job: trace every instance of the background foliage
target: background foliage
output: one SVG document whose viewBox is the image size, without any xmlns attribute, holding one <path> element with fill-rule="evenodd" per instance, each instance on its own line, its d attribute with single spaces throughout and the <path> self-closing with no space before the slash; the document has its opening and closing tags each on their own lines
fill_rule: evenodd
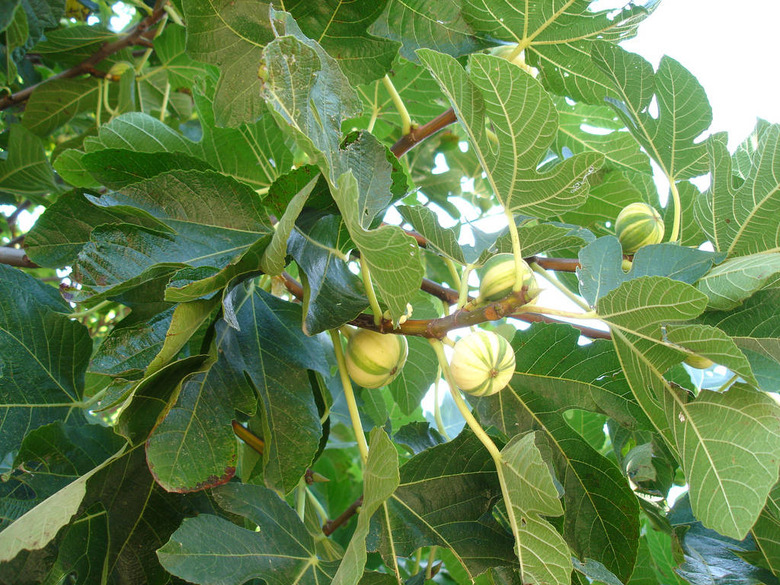
<svg viewBox="0 0 780 585">
<path fill-rule="evenodd" d="M 732 154 L 725 135 L 708 133 L 712 115 L 704 89 L 683 65 L 666 56 L 657 67 L 619 47 L 656 8 L 657 0 L 630 2 L 618 11 L 593 10 L 589 0 L 499 0 L 211 1 L 11 0 L 0 6 L 2 109 L 0 198 L 6 218 L 0 229 L 0 583 L 419 584 L 776 584 L 780 575 L 780 288 L 780 126 L 762 121 Z M 515 376 L 501 394 L 469 401 L 486 435 L 467 427 L 441 376 L 439 339 L 465 334 L 468 326 L 488 328 L 510 339 L 516 358 Z M 357 418 L 333 348 L 349 324 L 407 335 L 410 355 L 400 376 L 378 391 L 356 388 Z M 545 291 L 532 305 L 517 295 L 476 307 L 476 269 L 495 253 L 522 250 Z M 663 211 L 667 242 L 641 248 L 627 265 L 612 225 L 620 209 L 639 200 Z M 561 312 L 555 289 L 576 300 L 573 311 Z M 703 372 L 682 364 L 689 357 L 715 363 Z M 19 219 L 43 211 L 29 231 L 20 230 Z M 670 190 L 657 190 L 652 167 Z M 360 458 L 364 430 L 369 454 Z"/>
</svg>

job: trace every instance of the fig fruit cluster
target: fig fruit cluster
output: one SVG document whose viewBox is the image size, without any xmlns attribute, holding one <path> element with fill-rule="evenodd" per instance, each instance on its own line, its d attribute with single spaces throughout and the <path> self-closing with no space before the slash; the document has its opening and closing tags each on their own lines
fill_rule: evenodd
<svg viewBox="0 0 780 585">
<path fill-rule="evenodd" d="M 627 206 L 618 215 L 615 224 L 615 231 L 625 254 L 633 254 L 643 246 L 661 243 L 664 235 L 664 222 L 660 215 L 653 207 L 638 201 Z"/>
</svg>

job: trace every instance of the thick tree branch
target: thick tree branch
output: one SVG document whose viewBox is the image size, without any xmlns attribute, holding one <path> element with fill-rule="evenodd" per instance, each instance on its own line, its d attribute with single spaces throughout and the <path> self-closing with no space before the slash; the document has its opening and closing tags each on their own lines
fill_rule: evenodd
<svg viewBox="0 0 780 585">
<path fill-rule="evenodd" d="M 116 41 L 104 44 L 97 52 L 80 63 L 43 81 L 0 99 L 0 111 L 26 101 L 35 90 L 42 84 L 54 79 L 63 79 L 76 77 L 88 73 L 94 74 L 96 65 L 111 55 L 136 44 L 145 44 L 145 41 L 138 42 L 148 30 L 159 22 L 166 13 L 164 9 L 167 0 L 158 0 L 152 12 L 123 37 Z"/>
<path fill-rule="evenodd" d="M 24 268 L 38 268 L 40 267 L 29 259 L 24 250 L 7 247 L 0 247 L 0 264 L 4 264 Z"/>
<path fill-rule="evenodd" d="M 582 335 L 594 339 L 611 339 L 609 332 L 560 320 L 547 315 L 523 312 L 515 313 L 518 308 L 525 305 L 526 291 L 524 289 L 498 302 L 469 310 L 463 309 L 442 318 L 425 320 L 407 320 L 394 330 L 392 321 L 383 319 L 379 325 L 375 325 L 373 315 L 361 314 L 349 323 L 355 326 L 385 333 L 434 338 L 443 338 L 449 331 L 485 322 L 498 320 L 505 317 L 518 319 L 526 322 L 565 323 L 579 330 Z M 421 289 L 441 299 L 448 304 L 454 304 L 458 299 L 458 292 L 424 278 Z M 303 287 L 288 273 L 282 273 L 282 279 L 288 291 L 299 300 L 303 300 Z"/>
</svg>

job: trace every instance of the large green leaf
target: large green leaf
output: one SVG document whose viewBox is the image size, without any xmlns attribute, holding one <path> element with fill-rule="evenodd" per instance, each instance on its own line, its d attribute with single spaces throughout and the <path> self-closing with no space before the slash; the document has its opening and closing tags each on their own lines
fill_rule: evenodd
<svg viewBox="0 0 780 585">
<path fill-rule="evenodd" d="M 627 382 L 621 371 L 617 355 L 609 342 L 597 340 L 584 346 L 578 345 L 579 331 L 569 325 L 536 323 L 526 331 L 516 333 L 514 339 L 516 359 L 514 385 L 533 392 L 546 400 L 560 412 L 573 409 L 605 413 L 628 428 L 651 428 L 650 423 L 634 400 Z"/>
<path fill-rule="evenodd" d="M 449 228 L 443 228 L 434 212 L 425 206 L 398 206 L 397 210 L 408 223 L 427 240 L 427 246 L 448 258 L 463 265 L 467 264 L 462 249 L 458 241 L 460 226 Z"/>
<path fill-rule="evenodd" d="M 636 556 L 636 539 L 638 535 L 637 506 L 635 499 L 620 470 L 592 448 L 566 422 L 562 413 L 579 402 L 590 402 L 594 398 L 579 398 L 577 394 L 590 394 L 609 406 L 610 400 L 625 411 L 628 398 L 622 395 L 619 379 L 611 380 L 595 378 L 597 358 L 605 359 L 601 348 L 576 348 L 576 333 L 567 326 L 553 325 L 533 328 L 530 335 L 518 334 L 513 342 L 518 362 L 518 373 L 507 388 L 494 397 L 480 399 L 476 407 L 482 419 L 511 437 L 529 431 L 537 431 L 548 445 L 558 480 L 563 485 L 565 513 L 563 524 L 566 541 L 580 557 L 593 559 L 602 563 L 611 571 L 624 578 L 630 575 Z M 606 369 L 604 378 L 610 378 Z"/>
<path fill-rule="evenodd" d="M 46 136 L 67 122 L 78 114 L 87 111 L 94 111 L 100 94 L 100 85 L 102 81 L 92 78 L 80 79 L 55 79 L 43 84 L 32 93 L 26 107 L 22 123 L 29 131 L 41 136 Z"/>
<path fill-rule="evenodd" d="M 299 223 L 291 234 L 288 246 L 288 250 L 302 271 L 302 281 L 304 288 L 304 313 L 303 330 L 311 335 L 335 328 L 354 318 L 369 305 L 359 278 L 349 270 L 346 260 L 346 254 L 351 246 L 349 239 L 340 217 L 332 215 L 321 217 L 309 217 Z"/>
<path fill-rule="evenodd" d="M 356 585 L 363 574 L 367 556 L 366 543 L 369 531 L 371 518 L 385 503 L 399 485 L 398 455 L 393 444 L 383 429 L 376 427 L 371 432 L 369 444 L 369 455 L 365 465 L 363 499 L 356 529 L 333 581 L 334 585 Z"/>
<path fill-rule="evenodd" d="M 159 223 L 140 210 L 126 207 L 104 207 L 94 204 L 85 195 L 95 195 L 86 191 L 72 190 L 59 197 L 36 222 L 25 237 L 25 248 L 28 255 L 34 262 L 46 267 L 65 267 L 75 262 L 79 252 L 88 241 L 92 229 L 99 225 L 121 223 L 143 225 L 152 228 Z"/>
<path fill-rule="evenodd" d="M 252 122 L 261 115 L 264 108 L 260 93 L 261 81 L 257 74 L 262 58 L 263 47 L 274 39 L 268 17 L 270 5 L 249 0 L 221 0 L 205 3 L 198 0 L 184 0 L 182 4 L 187 25 L 186 51 L 193 59 L 220 67 L 220 76 L 215 95 L 216 123 L 220 126 L 235 126 L 243 122 Z"/>
<path fill-rule="evenodd" d="M 554 143 L 555 151 L 562 154 L 564 148 L 575 154 L 582 152 L 595 152 L 604 155 L 604 168 L 647 174 L 651 173 L 650 162 L 647 154 L 641 151 L 636 141 L 628 134 L 618 131 L 623 128 L 623 123 L 619 121 L 611 109 L 604 106 L 594 106 L 583 104 L 570 104 L 561 98 L 555 98 L 554 102 L 559 116 L 558 134 Z"/>
<path fill-rule="evenodd" d="M 501 492 L 492 459 L 476 437 L 466 432 L 450 442 L 426 450 L 409 460 L 401 469 L 401 483 L 387 504 L 388 518 L 382 520 L 382 531 L 378 545 L 386 558 L 390 560 L 393 549 L 396 556 L 409 556 L 421 546 L 441 546 L 451 549 L 459 563 L 464 566 L 471 579 L 493 566 L 518 564 L 511 535 L 493 518 L 490 511 Z"/>
<path fill-rule="evenodd" d="M 258 242 L 270 237 L 272 230 L 263 215 L 258 198 L 250 188 L 223 175 L 212 172 L 183 171 L 166 173 L 125 187 L 122 192 L 100 197 L 99 203 L 106 206 L 122 205 L 136 207 L 157 218 L 160 224 L 153 229 L 125 224 L 103 225 L 92 230 L 90 241 L 79 254 L 78 267 L 83 283 L 97 293 L 106 293 L 132 279 L 141 277 L 156 266 L 163 264 L 194 268 L 205 267 L 221 271 L 240 258 Z"/>
<path fill-rule="evenodd" d="M 697 288 L 708 296 L 708 308 L 718 310 L 728 310 L 737 308 L 742 302 L 756 292 L 773 283 L 780 272 L 780 251 L 771 253 L 760 253 L 730 258 L 704 275 L 697 283 Z"/>
<path fill-rule="evenodd" d="M 464 17 L 480 36 L 499 42 L 514 44 L 513 50 L 519 54 L 522 49 L 529 63 L 540 69 L 542 82 L 557 93 L 600 105 L 611 92 L 606 77 L 590 60 L 590 53 L 595 43 L 600 41 L 617 42 L 634 36 L 638 25 L 659 3 L 653 0 L 640 3 L 626 3 L 622 10 L 593 10 L 591 0 L 552 0 L 548 2 L 530 2 L 519 4 L 510 0 L 464 0 L 462 9 Z"/>
<path fill-rule="evenodd" d="M 258 527 L 258 531 L 248 530 L 218 516 L 206 515 L 186 519 L 165 545 L 158 552 L 159 561 L 172 574 L 193 583 L 218 585 L 241 584 L 253 578 L 263 579 L 268 585 L 316 585 L 332 581 L 338 563 L 318 560 L 314 539 L 292 509 L 272 491 L 259 486 L 231 484 L 214 491 L 214 496 L 219 506 L 231 513 L 243 516 Z"/>
<path fill-rule="evenodd" d="M 7 203 L 15 203 L 14 196 L 29 197 L 36 197 L 44 195 L 56 190 L 53 172 L 43 148 L 41 141 L 20 124 L 12 124 L 10 130 L 6 158 L 0 162 L 0 202 Z"/>
<path fill-rule="evenodd" d="M 18 448 L 27 432 L 43 425 L 77 415 L 73 410 L 78 408 L 83 394 L 84 376 L 92 347 L 92 342 L 85 327 L 66 316 L 70 309 L 60 296 L 58 291 L 15 268 L 0 264 L 0 380 L 0 454 L 5 454 Z"/>
<path fill-rule="evenodd" d="M 780 301 L 780 289 L 771 289 L 756 293 L 741 306 L 731 311 L 714 311 L 705 313 L 698 319 L 703 323 L 717 327 L 729 335 L 742 350 L 749 360 L 756 377 L 763 388 L 769 390 L 776 388 L 775 381 L 780 379 L 780 315 L 777 311 Z"/>
<path fill-rule="evenodd" d="M 26 436 L 14 460 L 14 469 L 0 486 L 0 529 L 4 529 L 18 518 L 81 476 L 89 472 L 122 448 L 124 441 L 109 428 L 97 425 L 81 425 L 67 424 L 60 421 L 34 429 Z"/>
<path fill-rule="evenodd" d="M 702 312 L 707 298 L 689 285 L 660 277 L 641 277 L 627 282 L 600 299 L 597 308 L 600 317 L 609 323 L 622 366 L 636 399 L 679 458 L 689 484 L 694 513 L 706 525 L 727 536 L 743 538 L 757 518 L 777 474 L 777 454 L 780 449 L 780 420 L 777 406 L 766 394 L 738 384 L 725 393 L 702 391 L 695 400 L 690 400 L 683 389 L 665 380 L 664 373 L 681 358 L 680 351 L 663 337 L 665 326 L 696 317 Z M 692 337 L 702 338 L 702 330 Z M 684 332 L 686 325 L 677 325 Z M 734 359 L 739 357 L 731 350 Z"/>
<path fill-rule="evenodd" d="M 571 559 L 567 543 L 550 522 L 544 518 L 563 515 L 563 510 L 555 484 L 548 468 L 535 444 L 535 433 L 528 433 L 522 436 L 515 436 L 501 451 L 505 487 L 504 500 L 516 540 L 515 549 L 524 581 L 538 585 L 553 584 L 566 585 L 570 583 Z"/>
<path fill-rule="evenodd" d="M 622 267 L 622 248 L 617 238 L 610 236 L 600 238 L 584 247 L 579 252 L 580 267 L 577 272 L 580 286 L 580 292 L 591 305 L 595 305 L 599 299 L 626 281 L 643 276 L 663 276 L 678 281 L 694 284 L 710 270 L 714 264 L 723 259 L 723 255 L 679 246 L 668 243 L 641 247 L 636 253 L 629 271 L 625 272 Z"/>
<path fill-rule="evenodd" d="M 357 116 L 361 109 L 361 103 L 357 94 L 341 71 L 337 62 L 317 43 L 303 34 L 296 23 L 287 13 L 273 11 L 275 29 L 280 36 L 265 48 L 263 56 L 268 78 L 262 87 L 264 97 L 273 109 L 281 127 L 288 129 L 298 144 L 309 156 L 310 162 L 319 166 L 332 185 L 343 171 L 340 162 L 341 124 L 343 120 Z"/>
<path fill-rule="evenodd" d="M 710 189 L 699 197 L 696 207 L 696 215 L 706 233 L 717 249 L 728 253 L 729 257 L 771 253 L 780 251 L 780 228 L 778 228 L 777 215 L 780 210 L 780 182 L 774 169 L 780 153 L 780 125 L 770 125 L 757 137 L 758 143 L 754 151 L 742 157 L 749 160 L 750 167 L 743 162 L 741 171 L 747 173 L 742 184 L 735 188 L 732 183 L 732 161 L 726 146 L 721 140 L 711 140 L 708 147 L 709 161 L 712 171 L 712 180 Z"/>
<path fill-rule="evenodd" d="M 342 69 L 353 84 L 365 84 L 384 76 L 390 68 L 399 48 L 399 43 L 368 34 L 366 29 L 375 21 L 385 7 L 386 0 L 359 0 L 346 3 L 341 0 L 328 0 L 314 4 L 305 0 L 295 0 L 281 3 L 285 10 L 289 11 L 307 36 L 318 41 L 329 54 L 338 60 Z"/>
<path fill-rule="evenodd" d="M 185 53 L 186 29 L 173 23 L 168 23 L 162 33 L 154 39 L 155 54 L 160 60 L 159 70 L 165 73 L 172 90 L 184 88 L 190 89 L 197 77 L 217 77 L 216 69 L 193 60 Z"/>
<path fill-rule="evenodd" d="M 490 185 L 499 201 L 507 211 L 545 218 L 572 209 L 584 203 L 588 190 L 586 178 L 601 165 L 602 156 L 593 152 L 576 155 L 561 162 L 548 172 L 539 174 L 537 168 L 554 138 L 558 128 L 558 117 L 552 101 L 538 82 L 519 68 L 497 56 L 473 55 L 469 60 L 469 74 L 452 57 L 421 49 L 419 56 L 437 80 L 467 132 Z M 488 123 L 498 143 L 493 143 L 488 133 Z"/>
<path fill-rule="evenodd" d="M 691 504 L 685 495 L 675 503 L 669 518 L 673 526 L 675 539 L 679 544 L 678 554 L 682 554 L 684 561 L 675 571 L 690 585 L 757 585 L 778 582 L 766 569 L 751 565 L 740 557 L 757 553 L 755 543 L 750 539 L 740 541 L 722 536 L 713 530 L 707 529 L 691 512 Z"/>
<path fill-rule="evenodd" d="M 281 175 L 292 167 L 293 157 L 273 117 L 266 106 L 260 106 L 256 121 L 233 127 L 225 128 L 219 127 L 216 113 L 219 107 L 211 87 L 207 86 L 202 92 L 196 88 L 194 96 L 203 133 L 201 140 L 192 149 L 199 149 L 196 154 L 215 168 L 240 180 L 251 185 L 256 189 L 267 188 Z"/>
<path fill-rule="evenodd" d="M 707 171 L 706 144 L 696 141 L 709 127 L 712 120 L 712 112 L 704 90 L 693 75 L 676 61 L 666 56 L 662 58 L 657 72 L 653 72 L 651 65 L 641 57 L 606 43 L 597 43 L 593 50 L 593 60 L 608 77 L 619 98 L 607 98 L 610 104 L 631 133 L 658 165 L 671 183 L 703 174 Z M 649 111 L 653 95 L 658 99 L 658 117 L 653 117 Z"/>
<path fill-rule="evenodd" d="M 457 0 L 438 0 L 434 2 L 427 0 L 388 0 L 385 10 L 371 28 L 371 32 L 402 42 L 401 54 L 407 59 L 417 61 L 416 50 L 423 47 L 437 50 L 457 57 L 484 48 L 488 43 L 478 38 L 473 30 L 461 15 L 461 3 Z"/>
<path fill-rule="evenodd" d="M 780 483 L 774 487 L 770 494 L 765 508 L 751 531 L 756 543 L 762 554 L 767 566 L 780 579 Z"/>
<path fill-rule="evenodd" d="M 371 277 L 381 300 L 388 308 L 392 319 L 396 321 L 405 314 L 407 304 L 419 288 L 424 272 L 419 248 L 415 239 L 404 233 L 399 227 L 386 225 L 374 230 L 368 229 L 370 215 L 363 213 L 367 209 L 361 200 L 365 195 L 365 190 L 361 188 L 361 181 L 349 171 L 340 177 L 333 195 L 342 213 L 345 224 L 353 242 L 361 253 L 361 264 L 370 270 Z M 380 176 L 369 180 L 369 184 L 375 180 L 381 180 Z M 389 168 L 387 174 L 389 179 Z"/>
<path fill-rule="evenodd" d="M 208 83 L 204 89 L 195 88 L 194 96 L 203 135 L 198 143 L 192 142 L 151 116 L 136 112 L 127 113 L 101 126 L 98 136 L 85 140 L 86 153 L 94 153 L 104 149 L 128 150 L 145 153 L 176 153 L 201 159 L 210 167 L 229 175 L 258 189 L 266 188 L 292 165 L 292 156 L 274 120 L 265 107 L 258 109 L 258 120 L 232 128 L 218 128 L 214 113 L 214 88 Z"/>
<path fill-rule="evenodd" d="M 289 492 L 298 482 L 317 451 L 322 431 L 317 407 L 307 372 L 309 368 L 327 375 L 328 367 L 319 341 L 305 336 L 300 330 L 301 312 L 299 307 L 271 296 L 263 291 L 240 286 L 231 293 L 230 311 L 232 327 L 223 321 L 217 325 L 215 345 L 219 358 L 206 372 L 193 374 L 185 381 L 175 402 L 148 442 L 146 455 L 158 481 L 169 490 L 189 491 L 228 481 L 235 471 L 236 443 L 231 427 L 236 410 L 254 415 L 258 396 L 262 411 L 264 447 L 264 476 L 267 485 L 283 493 Z"/>
</svg>

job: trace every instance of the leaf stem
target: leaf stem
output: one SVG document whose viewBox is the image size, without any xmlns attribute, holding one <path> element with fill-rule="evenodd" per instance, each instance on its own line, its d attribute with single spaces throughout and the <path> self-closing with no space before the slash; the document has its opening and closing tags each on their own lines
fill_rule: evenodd
<svg viewBox="0 0 780 585">
<path fill-rule="evenodd" d="M 572 319 L 598 319 L 599 317 L 595 311 L 590 310 L 584 313 L 577 313 L 549 308 L 550 307 L 539 306 L 531 304 L 520 307 L 515 312 L 519 314 L 526 313 L 536 313 Z"/>
<path fill-rule="evenodd" d="M 302 522 L 304 521 L 306 501 L 307 486 L 304 477 L 302 477 L 298 484 L 296 496 L 296 512 L 298 516 Z"/>
<path fill-rule="evenodd" d="M 104 300 L 92 307 L 83 311 L 71 313 L 67 316 L 72 319 L 82 318 L 102 309 L 114 302 L 109 300 Z"/>
<path fill-rule="evenodd" d="M 590 308 L 582 298 L 572 292 L 552 274 L 535 262 L 530 265 L 533 271 L 541 275 L 551 284 L 557 288 L 557 289 L 581 308 L 586 311 L 590 311 Z"/>
<path fill-rule="evenodd" d="M 468 282 L 470 274 L 474 267 L 472 264 L 467 264 L 465 268 L 462 276 L 460 280 L 459 289 L 459 293 L 457 305 L 457 309 L 462 309 L 466 304 L 469 300 L 468 291 Z"/>
<path fill-rule="evenodd" d="M 96 119 L 96 127 L 99 128 L 101 124 L 102 111 L 103 101 L 103 97 L 104 89 L 102 80 L 98 80 L 98 92 L 95 117 Z"/>
<path fill-rule="evenodd" d="M 159 121 L 164 122 L 167 111 L 168 104 L 170 96 L 171 86 L 170 82 L 166 80 L 165 90 L 164 91 L 160 114 Z"/>
<path fill-rule="evenodd" d="M 411 131 L 412 125 L 411 119 L 408 111 L 401 97 L 389 76 L 385 75 L 382 79 L 382 82 L 385 88 L 388 92 L 401 119 L 402 131 L 402 135 L 407 135 Z"/>
<path fill-rule="evenodd" d="M 425 575 L 425 579 L 429 580 L 433 578 L 432 570 L 433 568 L 433 564 L 435 561 L 437 550 L 437 546 L 433 545 L 430 549 L 426 567 Z"/>
<path fill-rule="evenodd" d="M 369 133 L 373 132 L 374 127 L 378 117 L 379 112 L 378 101 L 378 84 L 374 84 L 374 100 L 372 106 L 372 113 L 368 124 L 366 129 Z"/>
<path fill-rule="evenodd" d="M 516 275 L 513 287 L 513 292 L 517 292 L 521 290 L 523 285 L 523 275 L 524 271 L 523 266 L 524 261 L 523 257 L 516 223 L 513 215 L 509 209 L 505 208 L 504 211 L 507 219 L 509 232 L 510 234 L 515 262 Z"/>
<path fill-rule="evenodd" d="M 320 520 L 323 524 L 328 521 L 328 516 L 327 512 L 322 505 L 318 499 L 312 491 L 306 485 L 306 495 L 309 503 L 314 509 Z"/>
<path fill-rule="evenodd" d="M 367 297 L 374 316 L 374 321 L 376 325 L 380 325 L 382 320 L 382 311 L 375 293 L 373 286 L 369 268 L 364 259 L 360 259 L 360 267 L 361 275 Z"/>
<path fill-rule="evenodd" d="M 673 226 L 669 241 L 673 243 L 682 239 L 681 228 L 681 203 L 679 191 L 673 177 L 668 177 L 670 186 L 670 190 L 672 197 L 674 207 Z"/>
<path fill-rule="evenodd" d="M 368 447 L 361 421 L 352 385 L 346 369 L 346 363 L 340 338 L 337 330 L 331 330 L 329 331 L 333 344 L 339 372 L 349 412 L 359 451 L 364 465 L 366 464 L 368 456 Z"/>
<path fill-rule="evenodd" d="M 496 470 L 505 504 L 508 510 L 508 516 L 515 541 L 516 550 L 520 549 L 519 529 L 515 515 L 511 510 L 512 504 L 504 473 L 504 461 L 500 451 L 496 445 L 473 415 L 454 382 L 443 348 L 442 344 L 436 340 L 430 340 L 438 359 L 453 398 L 461 414 L 470 428 L 488 451 L 495 464 Z"/>
<path fill-rule="evenodd" d="M 445 264 L 453 280 L 453 288 L 460 290 L 461 286 L 461 278 L 459 274 L 456 266 L 453 260 L 449 258 L 444 258 Z"/>
<path fill-rule="evenodd" d="M 718 392 L 721 393 L 725 392 L 734 382 L 736 382 L 739 377 L 738 374 L 733 374 L 725 383 L 718 388 Z"/>
<path fill-rule="evenodd" d="M 442 369 L 439 365 L 434 385 L 434 417 L 438 431 L 446 441 L 450 441 L 451 439 L 447 432 L 441 416 L 441 412 L 439 396 L 440 382 L 442 374 Z"/>
</svg>

